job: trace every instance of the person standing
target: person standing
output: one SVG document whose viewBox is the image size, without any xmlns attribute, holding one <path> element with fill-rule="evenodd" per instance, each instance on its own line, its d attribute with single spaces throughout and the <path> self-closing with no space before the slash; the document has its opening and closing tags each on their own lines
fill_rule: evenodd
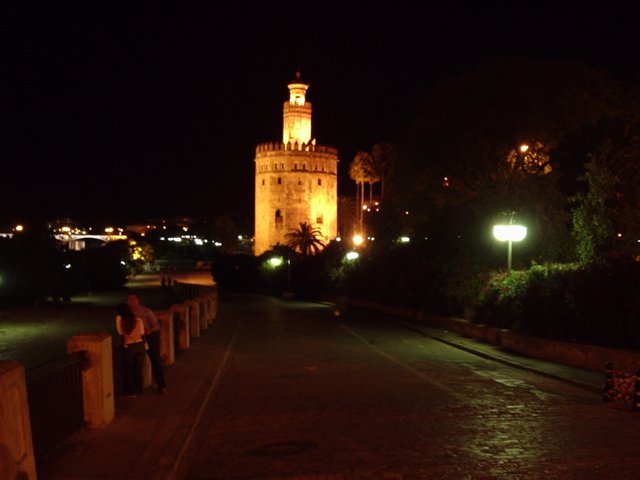
<svg viewBox="0 0 640 480">
<path fill-rule="evenodd" d="M 140 304 L 139 297 L 134 293 L 128 294 L 127 303 L 134 315 L 142 319 L 145 331 L 145 335 L 148 345 L 147 353 L 151 363 L 153 377 L 160 393 L 164 395 L 168 392 L 167 388 L 163 368 L 160 357 L 160 325 L 158 320 L 152 310 Z"/>
<path fill-rule="evenodd" d="M 142 370 L 146 349 L 146 345 L 144 339 L 145 329 L 141 318 L 135 316 L 127 304 L 121 303 L 116 306 L 116 326 L 118 334 L 122 335 L 124 350 L 124 361 L 125 365 L 124 378 L 124 395 L 128 397 L 135 397 L 142 393 Z"/>
</svg>

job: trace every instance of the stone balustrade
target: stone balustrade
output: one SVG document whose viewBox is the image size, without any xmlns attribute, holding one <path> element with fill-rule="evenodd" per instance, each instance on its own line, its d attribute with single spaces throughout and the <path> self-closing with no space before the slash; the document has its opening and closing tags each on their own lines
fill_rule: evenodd
<svg viewBox="0 0 640 480">
<path fill-rule="evenodd" d="M 24 367 L 18 362 L 11 360 L 7 361 L 0 361 L 0 479 L 26 478 L 31 479 L 36 479 L 36 469 L 34 451 L 32 438 Z"/>
<path fill-rule="evenodd" d="M 0 361 L 0 478 L 22 478 L 37 479 L 24 367 L 18 361 Z M 76 334 L 67 341 L 67 353 L 85 351 L 88 361 L 82 373 L 83 403 L 85 426 L 89 428 L 101 428 L 115 419 L 115 407 L 112 354 L 112 337 L 107 332 Z M 175 363 L 175 346 L 181 350 L 189 349 L 193 338 L 199 337 L 201 332 L 213 324 L 218 312 L 218 298 L 216 289 L 203 289 L 197 287 L 191 290 L 201 295 L 180 304 L 172 305 L 169 310 L 154 312 L 161 323 L 161 358 L 165 366 Z M 143 369 L 143 387 L 152 386 L 151 363 L 146 355 Z"/>
</svg>

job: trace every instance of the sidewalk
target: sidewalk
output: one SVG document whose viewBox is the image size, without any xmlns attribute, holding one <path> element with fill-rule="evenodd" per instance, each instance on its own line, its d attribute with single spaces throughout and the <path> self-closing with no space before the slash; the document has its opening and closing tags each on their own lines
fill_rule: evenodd
<svg viewBox="0 0 640 480">
<path fill-rule="evenodd" d="M 111 424 L 100 430 L 81 431 L 71 436 L 38 467 L 38 479 L 43 480 L 170 479 L 179 478 L 178 467 L 207 401 L 214 393 L 235 339 L 235 321 L 227 310 L 224 321 L 215 323 L 198 338 L 194 340 L 190 349 L 179 354 L 176 363 L 167 369 L 168 396 L 149 393 L 135 399 L 118 399 L 116 418 Z M 397 320 L 406 328 L 468 352 L 563 381 L 597 394 L 601 392 L 604 374 L 515 355 L 496 347 L 450 332 L 403 320 Z"/>
<path fill-rule="evenodd" d="M 174 478 L 176 469 L 202 412 L 202 408 L 215 389 L 233 343 L 235 321 L 215 322 L 200 337 L 192 340 L 191 348 L 178 354 L 176 362 L 165 370 L 169 392 L 165 397 L 151 390 L 135 399 L 116 399 L 116 419 L 102 429 L 80 431 L 70 437 L 38 465 L 38 476 L 39 480 L 122 479 L 165 479 Z"/>
<path fill-rule="evenodd" d="M 501 347 L 482 342 L 473 338 L 465 337 L 459 334 L 413 322 L 406 320 L 396 320 L 405 327 L 446 344 L 466 351 L 470 353 L 515 367 L 550 377 L 597 394 L 601 394 L 604 381 L 604 371 L 597 372 L 519 355 L 508 351 Z"/>
</svg>

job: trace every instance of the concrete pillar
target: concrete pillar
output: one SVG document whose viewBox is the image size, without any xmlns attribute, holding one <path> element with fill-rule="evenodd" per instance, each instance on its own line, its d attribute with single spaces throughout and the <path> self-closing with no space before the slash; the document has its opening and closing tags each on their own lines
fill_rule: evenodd
<svg viewBox="0 0 640 480">
<path fill-rule="evenodd" d="M 152 369 L 151 362 L 148 355 L 146 353 L 143 358 L 142 371 L 142 389 L 147 388 L 152 386 L 153 382 Z"/>
<path fill-rule="evenodd" d="M 170 307 L 170 312 L 174 313 L 174 322 L 178 322 L 178 347 L 182 350 L 190 348 L 190 326 L 189 309 L 187 305 L 183 304 L 175 304 Z"/>
<path fill-rule="evenodd" d="M 94 333 L 76 334 L 67 341 L 67 353 L 85 351 L 88 359 L 88 366 L 82 372 L 84 417 L 85 425 L 90 428 L 97 428 L 105 426 L 113 420 L 115 412 L 113 382 L 112 339 L 110 335 L 104 332 Z"/>
<path fill-rule="evenodd" d="M 24 367 L 16 361 L 0 361 L 0 479 L 21 479 L 36 480 L 36 469 L 32 438 Z"/>
<path fill-rule="evenodd" d="M 161 330 L 160 333 L 160 355 L 163 365 L 171 365 L 175 362 L 174 339 L 174 314 L 170 311 L 159 311 L 154 312 L 160 323 Z"/>
<path fill-rule="evenodd" d="M 207 294 L 207 312 L 209 315 L 209 324 L 212 324 L 213 322 L 216 318 L 216 307 L 215 303 L 216 299 L 216 295 L 215 292 L 211 292 Z"/>
<path fill-rule="evenodd" d="M 200 336 L 200 324 L 199 305 L 197 301 L 193 300 L 188 300 L 184 303 L 189 307 L 190 331 L 190 335 L 195 338 Z"/>
<path fill-rule="evenodd" d="M 215 299 L 215 295 L 212 291 L 206 295 L 207 312 L 208 320 L 208 321 L 210 325 L 214 323 L 215 317 L 215 307 L 214 303 Z"/>
<path fill-rule="evenodd" d="M 202 314 L 203 318 L 201 319 L 201 323 L 203 323 L 205 329 L 209 327 L 211 323 L 210 320 L 210 314 L 209 303 L 206 292 L 205 294 L 200 295 L 199 299 L 200 303 L 200 310 Z"/>
<path fill-rule="evenodd" d="M 219 308 L 219 298 L 218 294 L 217 287 L 216 287 L 212 295 L 212 317 L 214 321 L 217 317 Z"/>
<path fill-rule="evenodd" d="M 206 301 L 203 295 L 196 297 L 195 302 L 199 310 L 200 326 L 201 331 L 207 329 L 209 325 L 207 316 Z"/>
</svg>

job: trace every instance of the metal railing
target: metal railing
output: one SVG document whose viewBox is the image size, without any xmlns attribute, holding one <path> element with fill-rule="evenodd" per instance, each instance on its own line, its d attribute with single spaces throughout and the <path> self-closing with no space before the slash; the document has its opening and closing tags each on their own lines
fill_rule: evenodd
<svg viewBox="0 0 640 480">
<path fill-rule="evenodd" d="M 85 352 L 75 352 L 30 369 L 26 371 L 26 379 L 30 418 L 35 458 L 39 460 L 73 433 L 83 428 L 84 422 L 82 370 L 86 360 Z"/>
</svg>

